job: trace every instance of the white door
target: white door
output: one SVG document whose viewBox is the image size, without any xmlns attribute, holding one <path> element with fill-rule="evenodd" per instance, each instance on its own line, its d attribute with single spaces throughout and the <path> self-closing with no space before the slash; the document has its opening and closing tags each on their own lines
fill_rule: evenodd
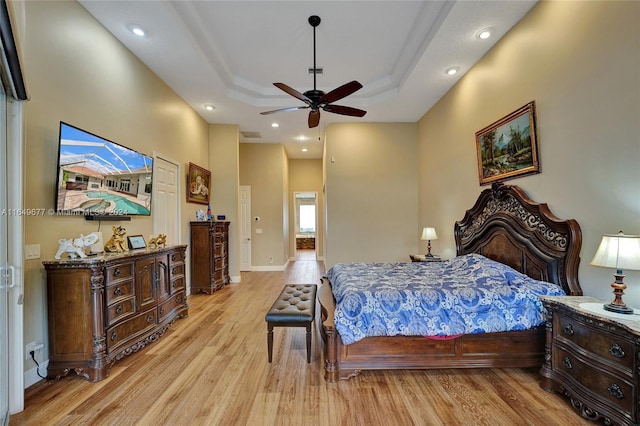
<svg viewBox="0 0 640 426">
<path fill-rule="evenodd" d="M 179 244 L 181 241 L 180 231 L 179 174 L 179 166 L 172 162 L 156 155 L 154 158 L 154 165 L 152 199 L 152 207 L 153 229 L 154 236 L 160 233 L 164 233 L 167 237 L 167 244 Z"/>
<path fill-rule="evenodd" d="M 240 271 L 251 271 L 251 231 L 252 227 L 251 206 L 251 186 L 239 186 L 240 196 L 240 237 L 241 241 L 240 248 Z"/>
</svg>

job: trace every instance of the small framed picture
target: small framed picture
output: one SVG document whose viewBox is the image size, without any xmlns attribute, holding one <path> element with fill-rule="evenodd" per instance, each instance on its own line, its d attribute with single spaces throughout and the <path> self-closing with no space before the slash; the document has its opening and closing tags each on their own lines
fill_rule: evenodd
<svg viewBox="0 0 640 426">
<path fill-rule="evenodd" d="M 210 171 L 192 163 L 189 163 L 189 166 L 187 180 L 188 184 L 187 193 L 187 202 L 205 204 L 209 204 L 210 200 L 209 196 L 210 192 L 209 190 L 211 182 L 211 173 Z"/>
<path fill-rule="evenodd" d="M 130 250 L 137 249 L 146 248 L 146 244 L 144 239 L 142 235 L 136 235 L 134 236 L 128 236 L 128 245 Z"/>
</svg>

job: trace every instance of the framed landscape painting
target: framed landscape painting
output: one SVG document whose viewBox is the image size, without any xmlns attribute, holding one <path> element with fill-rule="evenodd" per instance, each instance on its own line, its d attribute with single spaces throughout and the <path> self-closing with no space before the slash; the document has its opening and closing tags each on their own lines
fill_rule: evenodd
<svg viewBox="0 0 640 426">
<path fill-rule="evenodd" d="M 188 177 L 187 200 L 189 202 L 204 204 L 209 204 L 209 200 L 211 173 L 205 169 L 192 163 L 189 163 Z"/>
<path fill-rule="evenodd" d="M 511 179 L 521 176 L 540 172 L 540 168 L 537 149 L 536 131 L 535 100 L 522 107 L 481 130 L 476 133 L 476 140 L 480 185 L 485 185 L 497 181 Z"/>
</svg>

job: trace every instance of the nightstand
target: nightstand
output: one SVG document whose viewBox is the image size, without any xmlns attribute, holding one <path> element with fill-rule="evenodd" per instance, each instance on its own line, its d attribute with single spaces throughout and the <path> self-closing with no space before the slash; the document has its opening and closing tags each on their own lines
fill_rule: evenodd
<svg viewBox="0 0 640 426">
<path fill-rule="evenodd" d="M 410 258 L 412 262 L 439 262 L 443 260 L 441 257 L 437 256 L 427 257 L 424 255 L 418 255 L 410 254 Z"/>
<path fill-rule="evenodd" d="M 584 418 L 608 424 L 637 424 L 640 419 L 639 381 L 640 311 L 635 309 L 635 314 L 619 314 L 603 310 L 605 302 L 590 297 L 576 296 L 541 296 L 542 301 L 547 311 L 545 357 L 545 362 L 541 370 L 543 390 L 562 394 L 568 397 L 572 406 Z"/>
</svg>

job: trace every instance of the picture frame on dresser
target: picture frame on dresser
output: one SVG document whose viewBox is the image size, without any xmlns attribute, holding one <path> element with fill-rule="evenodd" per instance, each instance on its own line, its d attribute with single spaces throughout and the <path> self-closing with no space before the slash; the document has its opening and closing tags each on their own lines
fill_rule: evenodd
<svg viewBox="0 0 640 426">
<path fill-rule="evenodd" d="M 475 133 L 480 185 L 486 185 L 496 181 L 502 181 L 530 174 L 540 173 L 536 129 L 536 114 L 535 101 L 532 101 Z"/>
<path fill-rule="evenodd" d="M 210 195 L 211 173 L 210 171 L 193 163 L 189 163 L 187 179 L 187 202 L 203 204 L 210 204 Z"/>
<path fill-rule="evenodd" d="M 132 236 L 127 236 L 128 241 L 128 245 L 130 250 L 146 248 L 146 243 L 143 236 L 141 235 L 136 235 Z"/>
</svg>

